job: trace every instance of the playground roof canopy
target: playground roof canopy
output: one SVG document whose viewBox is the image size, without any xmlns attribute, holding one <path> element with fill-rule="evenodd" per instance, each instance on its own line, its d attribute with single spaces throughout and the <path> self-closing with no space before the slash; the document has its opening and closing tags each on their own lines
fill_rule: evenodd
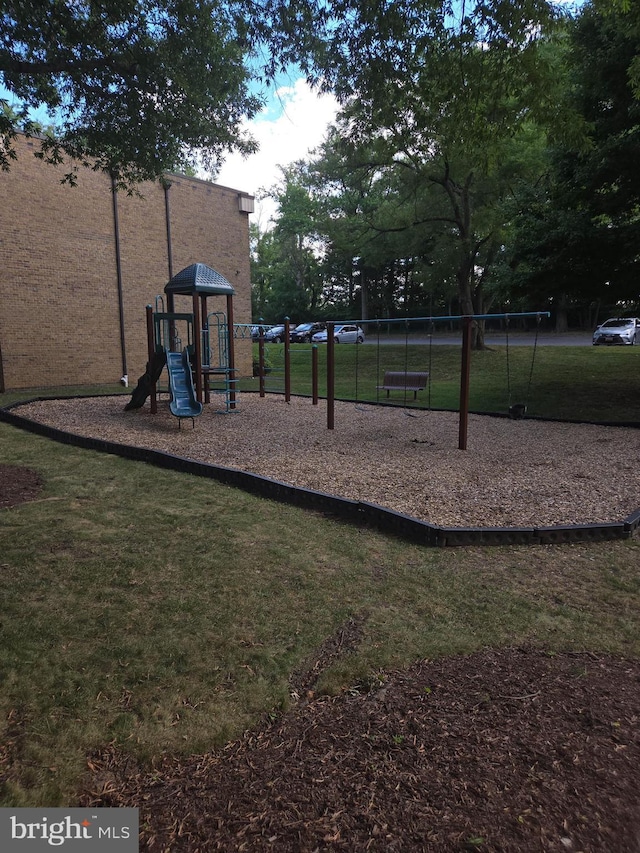
<svg viewBox="0 0 640 853">
<path fill-rule="evenodd" d="M 202 263 L 196 263 L 187 267 L 171 278 L 164 288 L 165 294 L 193 295 L 195 293 L 206 295 L 235 295 L 234 289 L 227 279 L 210 267 Z"/>
</svg>

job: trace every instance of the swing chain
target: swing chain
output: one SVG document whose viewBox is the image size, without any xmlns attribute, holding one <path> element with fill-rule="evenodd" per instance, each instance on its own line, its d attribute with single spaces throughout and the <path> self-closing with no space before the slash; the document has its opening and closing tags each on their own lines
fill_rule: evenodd
<svg viewBox="0 0 640 853">
<path fill-rule="evenodd" d="M 505 314 L 505 326 L 506 348 L 506 357 L 507 379 L 508 403 L 509 410 L 511 413 L 511 394 L 510 371 L 509 329 L 509 315 Z"/>
<path fill-rule="evenodd" d="M 539 332 L 541 321 L 541 315 L 537 313 L 536 324 L 536 332 L 534 340 L 534 345 L 531 364 L 528 383 L 525 401 L 525 404 L 528 404 L 533 376 Z"/>
<path fill-rule="evenodd" d="M 505 314 L 506 330 L 506 351 L 507 373 L 508 399 L 508 408 L 509 416 L 514 419 L 518 419 L 524 417 L 527 411 L 533 377 L 534 368 L 538 342 L 541 319 L 541 313 L 536 314 L 536 330 L 532 357 L 524 403 L 512 404 L 511 399 L 510 367 L 509 352 L 509 338 L 508 334 L 509 324 L 509 316 Z"/>
</svg>

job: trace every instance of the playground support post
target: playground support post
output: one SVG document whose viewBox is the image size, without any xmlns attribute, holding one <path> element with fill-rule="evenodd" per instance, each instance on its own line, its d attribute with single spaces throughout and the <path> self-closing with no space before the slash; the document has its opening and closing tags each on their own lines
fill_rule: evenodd
<svg viewBox="0 0 640 853">
<path fill-rule="evenodd" d="M 284 323 L 284 365 L 285 375 L 284 379 L 285 389 L 285 402 L 289 403 L 291 398 L 291 380 L 290 357 L 290 318 L 285 316 Z"/>
<path fill-rule="evenodd" d="M 463 450 L 467 450 L 467 439 L 469 404 L 470 368 L 471 352 L 471 338 L 472 316 L 465 316 L 463 319 L 463 329 L 461 363 L 460 397 L 459 412 L 459 438 L 458 449 Z"/>
<path fill-rule="evenodd" d="M 208 321 L 208 315 L 206 299 L 206 295 L 200 294 L 200 300 L 201 322 L 202 328 L 199 333 L 197 327 L 194 330 L 194 337 L 199 334 L 201 350 L 201 357 L 204 363 L 210 366 L 210 341 Z M 209 377 L 205 378 L 203 373 L 203 387 L 204 403 L 210 403 L 210 390 Z"/>
<path fill-rule="evenodd" d="M 334 326 L 334 322 L 328 322 L 327 325 L 327 429 L 334 430 L 335 388 L 335 353 Z"/>
<path fill-rule="evenodd" d="M 259 396 L 263 399 L 265 396 L 265 371 L 264 366 L 265 354 L 265 345 L 264 330 L 262 326 L 260 326 L 259 333 L 259 339 L 258 344 L 259 350 Z"/>
<path fill-rule="evenodd" d="M 202 330 L 200 306 L 198 294 L 195 290 L 192 296 L 193 326 L 193 334 L 195 354 L 196 392 L 196 397 L 198 402 L 203 403 L 203 383 L 202 360 L 202 347 L 201 342 Z"/>
<path fill-rule="evenodd" d="M 146 305 L 146 322 L 147 338 L 148 360 L 150 365 L 155 352 L 155 339 L 154 332 L 153 309 L 152 305 Z M 150 409 L 152 414 L 157 414 L 157 389 L 155 381 L 151 386 L 150 393 Z"/>
<path fill-rule="evenodd" d="M 318 404 L 319 395 L 318 378 L 318 349 L 317 345 L 312 345 L 312 405 L 317 406 Z"/>
<path fill-rule="evenodd" d="M 228 371 L 229 387 L 229 406 L 230 410 L 236 410 L 236 379 L 235 358 L 234 325 L 233 304 L 232 295 L 227 295 L 226 303 L 227 307 L 227 335 L 228 339 L 227 343 L 228 355 L 227 367 Z"/>
</svg>

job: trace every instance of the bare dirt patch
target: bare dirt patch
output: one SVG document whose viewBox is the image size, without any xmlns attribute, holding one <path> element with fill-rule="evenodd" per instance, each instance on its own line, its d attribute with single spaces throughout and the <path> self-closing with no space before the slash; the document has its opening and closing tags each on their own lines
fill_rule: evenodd
<svg viewBox="0 0 640 853">
<path fill-rule="evenodd" d="M 35 499 L 41 493 L 43 486 L 42 479 L 38 473 L 26 467 L 4 464 L 0 464 L 0 509 L 12 507 Z"/>
</svg>

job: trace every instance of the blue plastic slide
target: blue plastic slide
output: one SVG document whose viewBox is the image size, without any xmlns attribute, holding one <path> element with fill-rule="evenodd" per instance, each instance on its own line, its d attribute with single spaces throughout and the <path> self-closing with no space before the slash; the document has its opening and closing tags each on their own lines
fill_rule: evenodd
<svg viewBox="0 0 640 853">
<path fill-rule="evenodd" d="M 188 351 L 184 349 L 182 353 L 167 352 L 167 364 L 171 396 L 170 409 L 173 415 L 179 418 L 193 418 L 199 416 L 202 412 L 203 407 L 196 397 Z"/>
</svg>

